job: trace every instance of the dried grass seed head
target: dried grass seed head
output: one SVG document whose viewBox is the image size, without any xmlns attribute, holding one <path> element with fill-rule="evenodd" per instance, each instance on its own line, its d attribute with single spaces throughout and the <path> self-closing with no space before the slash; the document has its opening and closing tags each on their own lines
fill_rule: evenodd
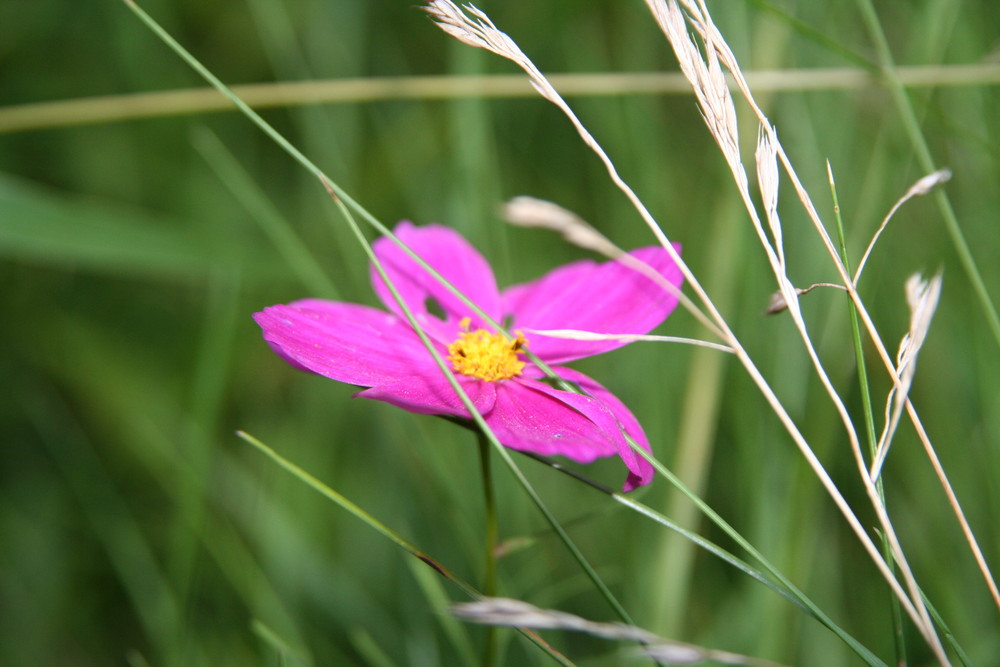
<svg viewBox="0 0 1000 667">
<path fill-rule="evenodd" d="M 551 202 L 527 196 L 519 196 L 508 201 L 502 208 L 501 217 L 510 224 L 521 227 L 546 229 L 558 233 L 568 242 L 579 247 L 593 251 L 607 257 L 616 258 L 625 253 L 591 225 L 571 211 Z"/>
</svg>

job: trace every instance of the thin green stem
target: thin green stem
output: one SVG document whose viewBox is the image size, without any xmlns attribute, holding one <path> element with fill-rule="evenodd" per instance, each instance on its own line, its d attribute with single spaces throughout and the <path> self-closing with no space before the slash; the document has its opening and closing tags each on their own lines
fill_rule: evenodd
<svg viewBox="0 0 1000 667">
<path fill-rule="evenodd" d="M 318 492 L 354 516 L 404 550 L 427 564 L 447 579 L 455 584 L 474 600 L 482 596 L 475 588 L 449 571 L 445 567 L 360 507 L 297 465 L 286 459 L 264 443 L 253 436 L 242 431 L 237 431 L 237 435 L 270 458 L 281 467 Z"/>
<path fill-rule="evenodd" d="M 965 667 L 972 667 L 973 664 L 970 657 L 958 642 L 954 634 L 934 606 L 926 596 L 922 590 L 921 594 L 931 616 L 937 625 L 941 628 L 942 634 L 945 639 L 954 651 L 960 663 Z"/>
<path fill-rule="evenodd" d="M 236 431 L 239 437 L 267 456 L 275 463 L 301 481 L 357 518 L 411 555 L 428 565 L 446 579 L 455 584 L 472 599 L 480 599 L 484 596 L 472 586 L 451 572 L 438 561 L 432 558 L 360 507 L 294 463 L 283 457 L 273 449 L 258 439 L 242 431 Z M 572 667 L 573 663 L 546 643 L 533 631 L 522 628 L 515 628 L 524 636 L 557 662 L 565 667 Z"/>
<path fill-rule="evenodd" d="M 863 340 L 857 310 L 849 293 L 847 301 L 854 347 L 866 434 L 870 459 L 874 460 L 878 447 L 878 439 L 876 435 L 871 393 L 864 356 Z M 889 591 L 891 620 L 893 628 L 894 646 L 896 660 L 895 664 L 902 665 L 906 664 L 906 651 L 902 612 L 898 598 Z M 847 276 L 852 274 L 840 206 L 834 179 L 828 165 L 829 180 L 842 260 Z M 891 574 L 895 577 L 895 569 L 891 546 L 885 533 L 880 531 L 883 557 Z M 879 501 L 885 508 L 886 502 L 883 476 L 879 475 L 874 483 Z M 855 284 L 851 288 L 856 290 Z"/>
<path fill-rule="evenodd" d="M 750 554 L 764 568 L 763 572 L 709 540 L 685 528 L 648 506 L 618 492 L 578 472 L 538 455 L 527 453 L 523 454 L 549 466 L 611 497 L 617 502 L 662 526 L 677 533 L 697 546 L 712 554 L 775 592 L 815 619 L 834 633 L 871 667 L 886 667 L 885 663 L 834 622 L 822 609 L 788 579 L 730 525 L 707 506 L 705 502 L 631 439 L 626 436 L 631 447 L 644 457 L 684 495 L 688 498 L 708 517 Z"/>
<path fill-rule="evenodd" d="M 835 634 L 871 667 L 885 667 L 885 663 L 839 626 L 799 589 L 758 550 L 715 511 L 701 498 L 685 485 L 677 476 L 637 443 L 626 432 L 625 437 L 634 452 L 651 464 L 658 473 L 664 477 L 685 496 L 711 521 L 731 538 L 760 564 L 764 570 L 792 596 L 800 606 L 807 608 L 810 614 Z M 613 495 L 617 501 L 639 511 L 647 517 L 654 518 L 654 512 L 642 508 L 636 503 L 617 493 Z"/>
<path fill-rule="evenodd" d="M 679 535 L 764 585 L 783 597 L 810 615 L 814 615 L 812 606 L 800 599 L 801 595 L 789 591 L 782 585 L 770 579 L 762 572 L 715 543 L 688 529 L 659 512 L 581 473 L 542 456 L 528 452 L 522 452 L 522 455 L 540 462 L 610 497 L 620 504 L 648 518 Z"/>
<path fill-rule="evenodd" d="M 485 558 L 483 591 L 486 596 L 494 598 L 497 594 L 497 564 L 498 520 L 491 464 L 491 449 L 489 441 L 480 431 L 477 436 L 480 459 L 484 498 L 485 518 Z M 491 667 L 496 664 L 498 644 L 498 626 L 488 625 L 483 665 L 487 667 Z"/>
</svg>

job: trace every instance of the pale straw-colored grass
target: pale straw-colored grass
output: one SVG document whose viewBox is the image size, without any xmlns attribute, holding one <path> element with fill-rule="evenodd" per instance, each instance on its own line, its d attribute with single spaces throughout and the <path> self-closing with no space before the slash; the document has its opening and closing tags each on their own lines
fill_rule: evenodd
<svg viewBox="0 0 1000 667">
<path fill-rule="evenodd" d="M 910 326 L 900 343 L 896 358 L 898 381 L 897 385 L 891 388 L 886 398 L 884 429 L 879 439 L 875 457 L 871 464 L 870 479 L 878 479 L 898 425 L 901 414 L 908 397 L 915 373 L 917 357 L 923 345 L 940 298 L 943 277 L 938 273 L 928 281 L 919 274 L 912 275 L 905 284 L 906 298 L 910 313 Z"/>
<path fill-rule="evenodd" d="M 716 27 L 703 1 L 682 0 L 688 21 L 703 40 L 706 50 L 716 50 L 718 59 L 722 61 L 733 77 L 743 97 L 761 123 L 761 130 L 774 142 L 775 152 L 758 150 L 758 159 L 779 159 L 815 229 L 827 250 L 833 265 L 841 276 L 845 288 L 893 384 L 893 392 L 907 394 L 902 375 L 892 360 L 856 288 L 857 279 L 871 249 L 888 220 L 903 203 L 914 196 L 924 194 L 950 177 L 948 170 L 940 170 L 919 179 L 892 208 L 870 244 L 854 280 L 850 278 L 843 262 L 817 211 L 779 142 L 775 131 L 756 102 L 734 56 Z M 943 662 L 947 662 L 918 587 L 905 559 L 875 484 L 875 479 L 867 469 L 856 434 L 843 404 L 819 363 L 798 309 L 789 309 L 813 360 L 818 374 L 842 417 L 859 469 L 859 474 L 907 584 L 915 610 L 919 611 L 922 622 L 916 625 Z M 906 398 L 907 412 L 946 493 L 996 605 L 1000 610 L 1000 592 L 955 495 L 934 452 L 934 448 L 912 403 Z M 698 58 L 699 51 L 690 39 L 682 39 L 676 25 L 682 13 L 675 0 L 646 0 L 679 57 Z M 790 282 L 783 271 L 775 271 L 785 297 L 800 295 L 795 290 L 787 291 Z M 748 211 L 766 247 L 753 206 L 748 197 L 744 196 Z M 669 35 L 668 27 L 682 44 L 680 50 Z M 742 185 L 736 166 L 732 165 L 738 187 Z M 672 23 L 664 24 L 660 18 L 665 14 L 671 16 Z M 762 195 L 767 202 L 766 183 L 761 182 Z M 708 56 L 709 63 L 715 58 Z"/>
<path fill-rule="evenodd" d="M 462 99 L 472 96 L 510 98 L 533 96 L 536 92 L 521 75 L 452 75 L 343 78 L 233 85 L 231 90 L 254 109 L 400 100 Z M 151 118 L 236 110 L 228 99 L 211 88 L 190 88 L 37 102 L 0 106 L 0 134 Z M 690 94 L 690 85 L 682 74 L 673 72 L 553 73 L 548 79 L 565 96 L 597 96 Z M 878 85 L 878 77 L 863 68 L 838 67 L 803 70 L 760 70 L 746 73 L 747 82 L 758 92 L 861 89 Z M 900 84 L 909 88 L 978 86 L 1000 82 L 1000 62 L 962 65 L 900 67 L 895 70 Z"/>
<path fill-rule="evenodd" d="M 661 664 L 681 665 L 696 664 L 708 661 L 732 665 L 745 665 L 749 667 L 782 667 L 777 663 L 730 652 L 710 649 L 690 644 L 668 640 L 641 628 L 617 623 L 596 622 L 563 611 L 541 608 L 517 599 L 493 597 L 452 605 L 451 612 L 457 617 L 468 622 L 488 625 L 538 629 L 551 629 L 584 633 L 602 639 L 633 642 L 644 644 L 637 654 L 654 659 Z"/>
<path fill-rule="evenodd" d="M 932 463 L 938 459 L 913 407 L 906 397 L 913 373 L 906 378 L 889 358 L 881 338 L 856 289 L 856 281 L 878 236 L 897 209 L 911 197 L 925 193 L 948 178 L 948 171 L 938 171 L 919 180 L 894 206 L 871 242 L 854 279 L 850 279 L 834 243 L 777 139 L 777 133 L 756 103 L 736 60 L 713 22 L 705 4 L 683 1 L 688 21 L 703 41 L 707 65 L 702 61 L 701 52 L 686 31 L 682 13 L 676 2 L 646 0 L 662 29 L 674 48 L 682 67 L 696 89 L 701 85 L 717 85 L 717 76 L 705 76 L 720 59 L 735 79 L 738 88 L 760 122 L 761 130 L 756 157 L 759 187 L 774 245 L 769 244 L 748 192 L 742 166 L 731 148 L 732 129 L 719 133 L 717 119 L 729 114 L 718 102 L 723 93 L 697 95 L 709 128 L 722 149 L 758 234 L 771 262 L 785 306 L 790 312 L 819 377 L 841 417 L 858 465 L 859 474 L 893 555 L 909 591 L 909 601 L 905 600 L 890 571 L 874 550 L 874 544 L 862 537 L 857 525 L 848 517 L 859 538 L 871 555 L 908 613 L 941 662 L 948 663 L 915 579 L 906 560 L 876 485 L 874 471 L 867 471 L 856 430 L 842 401 L 829 379 L 813 346 L 797 303 L 802 291 L 794 289 L 786 273 L 776 208 L 777 182 L 776 163 L 780 160 L 833 263 L 844 281 L 843 287 L 849 295 L 894 384 L 892 391 L 901 406 L 904 402 Z M 995 601 L 1000 605 L 996 585 L 954 494 L 937 462 L 935 467 Z M 913 361 L 923 341 L 933 310 L 923 307 L 922 333 L 917 341 L 911 335 L 906 356 Z M 890 420 L 879 447 L 880 452 L 886 451 L 898 419 Z M 932 293 L 940 294 L 940 279 Z M 714 106 L 705 108 L 713 100 Z"/>
<path fill-rule="evenodd" d="M 616 169 L 612 161 L 552 85 L 509 36 L 500 31 L 484 13 L 470 5 L 461 9 L 449 0 L 431 0 L 428 11 L 445 31 L 466 44 L 493 52 L 516 63 L 527 73 L 534 88 L 567 116 L 583 140 L 603 162 L 613 183 L 625 194 L 660 243 L 676 261 L 699 305 L 688 304 L 688 309 L 711 321 L 711 328 L 734 353 L 760 391 L 894 593 L 900 604 L 941 664 L 950 664 L 917 582 L 889 516 L 877 480 L 904 407 L 948 497 L 998 607 L 1000 603 L 992 577 L 908 394 L 919 353 L 940 295 L 940 275 L 926 282 L 916 276 L 908 283 L 907 298 L 911 311 L 911 325 L 895 357 L 891 356 L 856 286 L 872 248 L 895 211 L 909 198 L 925 192 L 947 179 L 947 172 L 936 172 L 920 180 L 897 202 L 873 238 L 853 277 L 777 137 L 777 131 L 757 104 L 735 56 L 701 0 L 646 0 L 648 7 L 675 52 L 682 71 L 690 83 L 707 126 L 726 161 L 776 281 L 780 296 L 777 311 L 787 310 L 815 372 L 838 415 L 879 528 L 888 557 L 873 540 L 751 358 L 688 266 L 674 251 L 665 233 Z M 873 462 L 866 461 L 856 425 L 820 359 L 798 300 L 812 288 L 797 289 L 787 270 L 781 220 L 778 211 L 778 194 L 782 171 L 797 196 L 842 283 L 835 285 L 847 293 L 867 336 L 893 385 L 886 400 L 886 420 Z M 754 166 L 763 215 L 757 210 L 740 147 L 732 85 L 760 123 Z M 559 231 L 569 239 L 574 236 L 564 228 Z"/>
</svg>

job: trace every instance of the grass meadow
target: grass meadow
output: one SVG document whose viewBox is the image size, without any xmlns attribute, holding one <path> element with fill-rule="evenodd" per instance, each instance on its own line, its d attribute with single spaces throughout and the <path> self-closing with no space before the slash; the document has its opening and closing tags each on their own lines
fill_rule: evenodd
<svg viewBox="0 0 1000 667">
<path fill-rule="evenodd" d="M 482 553 L 490 532 L 476 435 L 440 419 L 350 397 L 357 389 L 289 368 L 266 345 L 250 315 L 266 306 L 310 296 L 374 305 L 367 257 L 341 210 L 309 171 L 207 85 L 125 2 L 38 1 L 0 3 L 0 378 L 0 665 L 581 665 L 656 664 L 633 643 L 560 629 L 538 630 L 551 654 L 517 630 L 465 623 L 448 606 L 472 599 L 463 585 L 604 623 L 623 620 L 495 451 L 491 455 L 500 549 L 492 585 Z M 899 207 L 872 251 L 855 289 L 892 360 L 912 321 L 904 289 L 911 274 L 943 278 L 908 396 L 989 566 L 1000 569 L 1000 93 L 1000 14 L 991 0 L 812 2 L 801 0 L 714 0 L 708 7 L 827 231 L 839 247 L 829 164 L 849 263 L 858 263 L 889 210 L 922 176 L 947 167 L 952 179 Z M 884 507 L 920 594 L 894 569 L 909 601 L 923 597 L 937 619 L 929 641 L 907 613 L 738 355 L 684 343 L 640 342 L 572 365 L 615 391 L 643 423 L 657 458 L 863 650 L 852 649 L 768 572 L 770 587 L 614 496 L 517 453 L 512 460 L 634 624 L 665 639 L 736 654 L 737 665 L 1000 664 L 1000 610 L 912 421 L 903 410 L 880 476 Z M 526 194 L 570 209 L 623 249 L 657 244 L 651 230 L 562 112 L 531 89 L 517 65 L 448 36 L 416 3 L 393 0 L 143 0 L 141 7 L 214 75 L 246 97 L 265 120 L 383 225 L 437 222 L 460 230 L 490 261 L 502 286 L 531 280 L 562 264 L 595 255 L 548 231 L 507 226 L 498 214 L 503 201 Z M 681 242 L 685 261 L 880 554 L 885 534 L 843 424 L 789 311 L 764 315 L 778 284 L 745 204 L 750 201 L 774 241 L 764 210 L 774 201 L 789 285 L 844 282 L 786 174 L 763 200 L 757 185 L 758 118 L 737 91 L 731 125 L 751 184 L 744 200 L 669 43 L 643 2 L 556 0 L 520 3 L 477 2 L 551 80 L 671 241 Z M 893 379 L 844 290 L 821 286 L 801 296 L 796 308 L 870 464 L 869 433 L 881 434 Z M 662 474 L 628 497 L 764 572 L 762 564 Z M 725 343 L 691 313 L 679 307 L 655 333 Z M 569 468 L 619 490 L 625 469 L 615 458 Z M 445 578 L 398 543 L 414 546 L 454 575 Z M 354 214 L 369 242 L 379 234 Z"/>
</svg>

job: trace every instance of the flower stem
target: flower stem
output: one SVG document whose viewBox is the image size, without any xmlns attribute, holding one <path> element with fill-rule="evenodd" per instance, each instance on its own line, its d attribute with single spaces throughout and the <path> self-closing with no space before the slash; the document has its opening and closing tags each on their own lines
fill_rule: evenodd
<svg viewBox="0 0 1000 667">
<path fill-rule="evenodd" d="M 477 436 L 479 448 L 484 497 L 486 537 L 485 542 L 485 560 L 483 591 L 486 597 L 495 597 L 497 593 L 497 564 L 498 522 L 491 466 L 491 443 L 478 431 Z M 497 650 L 497 627 L 490 624 L 487 628 L 487 633 L 483 663 L 484 667 L 491 667 L 496 664 Z"/>
</svg>

